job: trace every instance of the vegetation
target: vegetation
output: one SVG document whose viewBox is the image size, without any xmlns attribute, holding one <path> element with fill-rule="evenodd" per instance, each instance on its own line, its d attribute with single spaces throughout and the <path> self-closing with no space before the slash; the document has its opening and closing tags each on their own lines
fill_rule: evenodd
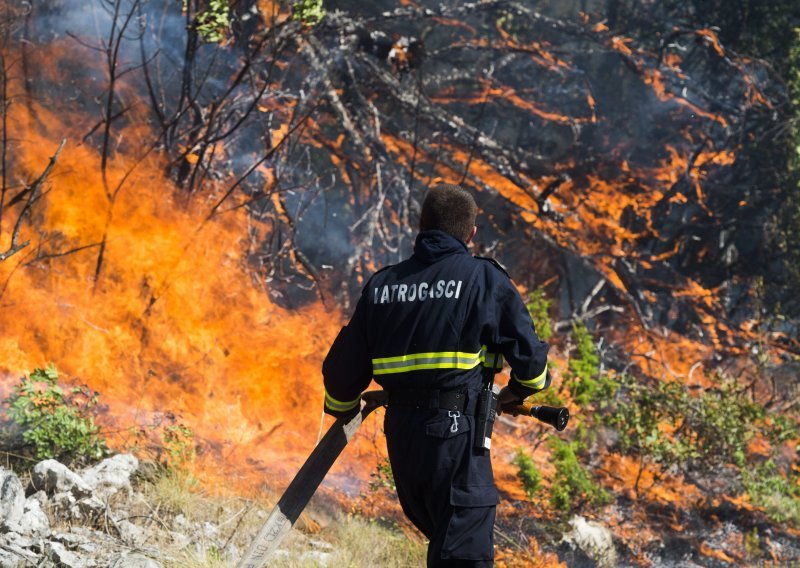
<svg viewBox="0 0 800 568">
<path fill-rule="evenodd" d="M 762 507 L 768 516 L 777 523 L 789 523 L 795 526 L 800 526 L 800 488 L 796 474 L 791 475 L 781 472 L 773 460 L 768 460 L 752 469 L 748 467 L 742 469 L 743 482 L 747 493 L 753 503 L 757 506 Z"/>
<path fill-rule="evenodd" d="M 388 457 L 384 457 L 377 465 L 375 471 L 371 475 L 370 488 L 373 490 L 377 490 L 381 488 L 391 489 L 391 491 L 395 491 L 396 487 L 391 466 Z"/>
<path fill-rule="evenodd" d="M 517 476 L 522 483 L 526 493 L 529 498 L 533 498 L 538 493 L 541 488 L 542 475 L 529 455 L 525 452 L 523 448 L 519 448 L 512 462 L 517 468 Z"/>
<path fill-rule="evenodd" d="M 579 406 L 584 407 L 592 404 L 602 407 L 606 405 L 613 394 L 614 385 L 605 374 L 601 374 L 600 359 L 592 336 L 587 329 L 585 323 L 577 321 L 573 323 L 573 340 L 575 344 L 575 353 L 569 360 L 569 373 L 567 379 L 567 383 L 573 402 Z"/>
<path fill-rule="evenodd" d="M 100 459 L 109 452 L 106 443 L 94 421 L 94 414 L 98 401 L 98 393 L 89 391 L 86 387 L 73 387 L 65 391 L 58 383 L 58 372 L 53 364 L 44 369 L 37 368 L 27 377 L 23 376 L 13 388 L 11 394 L 4 401 L 8 408 L 6 415 L 22 432 L 22 439 L 37 459 L 57 458 L 62 461 L 71 462 L 80 459 Z"/>
<path fill-rule="evenodd" d="M 292 18 L 305 26 L 314 26 L 320 22 L 324 17 L 326 13 L 322 0 L 297 0 L 292 7 Z"/>
<path fill-rule="evenodd" d="M 684 472 L 711 472 L 723 467 L 730 468 L 740 478 L 751 500 L 777 522 L 790 522 L 796 524 L 800 521 L 800 488 L 770 460 L 753 468 L 747 459 L 747 446 L 756 434 L 761 434 L 777 448 L 782 443 L 799 435 L 793 422 L 780 418 L 766 420 L 765 408 L 748 399 L 744 389 L 730 379 L 720 378 L 718 386 L 693 396 L 681 383 L 659 382 L 654 385 L 645 385 L 625 376 L 620 382 L 618 403 L 605 417 L 605 422 L 619 432 L 620 451 L 640 456 L 640 468 L 635 486 L 636 492 L 646 460 L 659 464 L 664 468 L 675 467 Z"/>
<path fill-rule="evenodd" d="M 781 245 L 782 252 L 788 257 L 785 264 L 789 273 L 789 282 L 797 285 L 800 281 L 800 27 L 794 27 L 791 41 L 787 42 L 789 46 L 786 75 L 792 114 L 789 124 L 789 183 L 790 191 L 793 196 L 789 206 L 785 209 L 781 225 L 786 228 L 781 233 L 782 240 Z M 792 298 L 794 306 L 790 305 L 790 309 L 800 310 L 800 304 L 796 295 Z M 781 316 L 786 315 L 778 311 Z"/>
<path fill-rule="evenodd" d="M 204 9 L 197 12 L 194 19 L 194 26 L 198 34 L 207 42 L 214 43 L 222 41 L 230 27 L 230 6 L 228 0 L 209 0 Z M 190 0 L 183 0 L 183 10 L 188 11 Z"/>
<path fill-rule="evenodd" d="M 557 437 L 551 437 L 549 443 L 555 470 L 550 493 L 550 501 L 553 508 L 563 513 L 570 514 L 577 511 L 586 506 L 590 507 L 603 506 L 609 502 L 609 496 L 601 487 L 594 482 L 584 466 L 580 463 L 579 454 L 584 447 L 580 441 L 565 441 Z"/>
<path fill-rule="evenodd" d="M 552 330 L 549 313 L 552 302 L 546 295 L 544 289 L 540 286 L 530 293 L 526 305 L 527 309 L 531 316 L 535 325 L 537 335 L 541 340 L 546 341 L 552 337 Z"/>
</svg>

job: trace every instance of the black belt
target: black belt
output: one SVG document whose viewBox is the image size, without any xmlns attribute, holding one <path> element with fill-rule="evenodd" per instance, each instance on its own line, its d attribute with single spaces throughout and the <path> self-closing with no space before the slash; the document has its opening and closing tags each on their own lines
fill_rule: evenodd
<svg viewBox="0 0 800 568">
<path fill-rule="evenodd" d="M 389 391 L 388 398 L 388 406 L 400 406 L 420 408 L 428 408 L 441 409 L 461 412 L 465 414 L 474 414 L 476 403 L 474 400 L 470 405 L 469 397 L 465 391 L 449 391 L 414 389 L 397 389 Z"/>
</svg>

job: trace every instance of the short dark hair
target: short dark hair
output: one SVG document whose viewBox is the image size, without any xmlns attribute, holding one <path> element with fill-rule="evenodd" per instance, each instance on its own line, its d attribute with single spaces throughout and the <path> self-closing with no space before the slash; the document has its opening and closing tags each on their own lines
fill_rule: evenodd
<svg viewBox="0 0 800 568">
<path fill-rule="evenodd" d="M 470 238 L 477 215 L 477 206 L 474 199 L 470 193 L 458 185 L 442 184 L 429 190 L 424 199 L 422 206 L 420 222 L 420 231 L 439 229 L 465 242 Z"/>
</svg>

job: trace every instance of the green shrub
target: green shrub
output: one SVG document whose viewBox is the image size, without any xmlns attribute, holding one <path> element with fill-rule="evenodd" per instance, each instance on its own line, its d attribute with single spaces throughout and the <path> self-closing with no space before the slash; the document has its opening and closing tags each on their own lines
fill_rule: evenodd
<svg viewBox="0 0 800 568">
<path fill-rule="evenodd" d="M 777 523 L 789 523 L 795 526 L 800 526 L 800 490 L 795 479 L 782 475 L 777 466 L 771 459 L 754 468 L 742 468 L 742 478 L 745 489 L 751 500 L 757 506 L 762 507 L 767 515 Z"/>
<path fill-rule="evenodd" d="M 108 453 L 106 442 L 100 435 L 100 429 L 94 422 L 93 412 L 98 400 L 98 393 L 89 391 L 84 387 L 73 387 L 66 394 L 58 384 L 58 372 L 52 364 L 47 369 L 34 369 L 29 377 L 21 377 L 20 382 L 12 388 L 12 393 L 3 402 L 8 405 L 7 417 L 21 428 L 24 443 L 31 446 L 36 459 L 56 458 L 63 461 L 72 461 L 78 458 L 100 459 Z"/>
<path fill-rule="evenodd" d="M 517 476 L 522 483 L 526 493 L 529 498 L 533 498 L 537 492 L 541 489 L 542 476 L 532 459 L 522 448 L 519 447 L 512 462 L 517 468 Z"/>
<path fill-rule="evenodd" d="M 619 431 L 621 450 L 625 453 L 630 451 L 647 457 L 665 466 L 678 465 L 683 468 L 706 470 L 725 464 L 744 466 L 746 446 L 757 430 L 762 430 L 770 437 L 773 429 L 759 425 L 765 414 L 762 407 L 749 401 L 740 385 L 723 377 L 716 388 L 706 390 L 699 396 L 692 396 L 683 385 L 675 382 L 659 382 L 652 386 L 641 383 L 630 377 L 623 377 L 619 384 L 623 396 L 605 418 L 606 423 Z M 774 434 L 779 437 L 787 437 L 793 429 Z"/>
<path fill-rule="evenodd" d="M 740 467 L 745 467 L 745 454 L 748 443 L 761 427 L 759 423 L 764 416 L 764 408 L 749 400 L 743 387 L 734 381 L 722 378 L 718 387 L 704 391 L 700 397 L 686 396 L 686 418 L 680 433 L 681 438 L 686 438 L 693 449 L 691 457 L 696 459 L 696 463 L 691 464 L 700 469 L 709 469 L 715 466 L 726 464 L 734 464 Z"/>
<path fill-rule="evenodd" d="M 194 19 L 194 26 L 197 32 L 205 41 L 213 43 L 222 41 L 225 37 L 226 33 L 230 26 L 230 9 L 229 0 L 208 0 L 207 5 L 203 10 L 198 11 Z M 189 0 L 182 0 L 183 10 L 185 11 L 189 9 Z"/>
<path fill-rule="evenodd" d="M 165 426 L 161 434 L 161 443 L 164 453 L 164 460 L 167 467 L 174 469 L 179 469 L 184 470 L 189 468 L 194 462 L 196 458 L 196 447 L 194 441 L 194 434 L 192 429 L 176 421 Z"/>
<path fill-rule="evenodd" d="M 684 438 L 678 430 L 679 425 L 683 423 L 688 409 L 688 396 L 682 385 L 675 383 L 666 383 L 660 382 L 654 386 L 648 386 L 629 376 L 624 376 L 619 380 L 620 391 L 623 395 L 620 400 L 604 418 L 605 422 L 617 430 L 619 434 L 620 449 L 624 454 L 632 452 L 640 456 L 645 456 L 656 462 L 667 466 L 684 461 L 691 457 L 694 450 L 689 439 Z M 666 425 L 667 429 L 676 431 L 674 435 L 667 435 L 661 424 Z"/>
<path fill-rule="evenodd" d="M 591 476 L 579 461 L 578 454 L 582 447 L 579 441 L 566 442 L 554 436 L 549 442 L 552 452 L 552 458 L 555 469 L 551 487 L 550 498 L 551 505 L 560 512 L 569 513 L 579 510 L 585 506 L 594 507 L 602 506 L 608 503 L 609 497 L 607 493 L 592 480 Z"/>
<path fill-rule="evenodd" d="M 593 338 L 582 321 L 575 321 L 573 325 L 573 340 L 575 344 L 575 354 L 569 359 L 569 371 L 566 383 L 574 402 L 580 406 L 587 406 L 591 404 L 595 404 L 604 409 L 613 397 L 616 389 L 615 383 L 608 378 L 605 374 L 601 374 L 600 359 Z"/>
<path fill-rule="evenodd" d="M 314 26 L 320 22 L 324 17 L 326 13 L 322 0 L 297 0 L 292 7 L 292 19 L 299 22 L 303 25 L 309 27 Z"/>
<path fill-rule="evenodd" d="M 552 337 L 552 329 L 550 321 L 549 312 L 552 302 L 546 296 L 543 287 L 537 287 L 534 291 L 529 294 L 526 306 L 535 325 L 537 335 L 541 340 L 546 341 Z"/>
<path fill-rule="evenodd" d="M 384 457 L 376 466 L 376 471 L 370 474 L 372 479 L 369 485 L 372 490 L 377 490 L 382 488 L 386 488 L 396 492 L 396 487 L 390 462 L 388 457 Z"/>
</svg>

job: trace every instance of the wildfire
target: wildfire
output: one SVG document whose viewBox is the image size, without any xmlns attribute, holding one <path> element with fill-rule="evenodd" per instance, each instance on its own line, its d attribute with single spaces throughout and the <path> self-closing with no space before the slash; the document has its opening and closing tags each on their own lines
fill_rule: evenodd
<svg viewBox="0 0 800 568">
<path fill-rule="evenodd" d="M 48 101 L 26 96 L 26 78 L 9 74 L 7 88 L 14 101 L 6 115 L 12 152 L 8 170 L 12 196 L 39 176 L 63 138 L 68 140 L 24 229 L 31 244 L 0 264 L 0 394 L 6 393 L 19 375 L 52 361 L 70 381 L 89 383 L 106 407 L 102 421 L 118 449 L 139 442 L 131 432 L 157 423 L 168 412 L 193 431 L 201 451 L 195 468 L 212 486 L 250 488 L 266 483 L 280 486 L 310 452 L 322 427 L 321 360 L 349 311 L 316 299 L 291 308 L 279 285 L 258 270 L 259 246 L 271 238 L 281 241 L 287 262 L 306 278 L 302 286 L 319 290 L 314 266 L 286 242 L 295 237 L 298 204 L 284 199 L 287 173 L 266 159 L 253 166 L 262 186 L 240 198 L 233 169 L 219 168 L 191 193 L 180 188 L 146 106 L 143 86 L 124 75 L 116 86 L 124 118 L 112 119 L 104 151 L 97 119 L 82 106 L 104 70 L 75 71 L 77 61 L 94 61 L 92 49 L 64 39 L 26 48 L 25 59 L 53 89 Z M 669 214 L 683 211 L 687 227 L 698 218 L 715 221 L 715 198 L 708 183 L 736 164 L 738 149 L 726 143 L 737 118 L 677 89 L 691 69 L 676 50 L 657 55 L 584 14 L 581 27 L 568 29 L 619 59 L 645 109 L 670 126 L 621 119 L 609 108 L 611 95 L 586 77 L 588 68 L 544 38 L 530 42 L 497 18 L 487 26 L 497 33 L 492 39 L 478 37 L 482 28 L 457 17 L 438 16 L 430 20 L 458 31 L 448 50 L 504 54 L 504 63 L 520 58 L 543 76 L 535 88 L 498 77 L 519 73 L 516 67 L 476 75 L 464 89 L 460 80 L 427 83 L 388 75 L 391 88 L 408 113 L 384 121 L 384 92 L 366 87 L 354 96 L 351 85 L 323 84 L 329 114 L 311 113 L 296 134 L 297 117 L 309 111 L 280 79 L 269 85 L 277 95 L 258 101 L 253 113 L 272 117 L 261 135 L 268 151 L 287 138 L 303 149 L 302 168 L 334 181 L 318 194 L 337 209 L 310 231 L 327 231 L 328 221 L 337 215 L 354 217 L 340 223 L 342 256 L 358 251 L 358 263 L 336 259 L 330 288 L 362 279 L 404 250 L 389 236 L 410 235 L 411 204 L 434 180 L 461 183 L 476 191 L 484 208 L 479 236 L 503 253 L 504 240 L 514 241 L 509 256 L 522 264 L 512 272 L 557 284 L 571 261 L 602 284 L 591 296 L 566 300 L 560 315 L 594 308 L 595 296 L 613 316 L 596 319 L 605 339 L 626 356 L 641 375 L 707 387 L 714 383 L 713 355 L 742 355 L 748 342 L 798 342 L 778 335 L 760 338 L 759 322 L 750 317 L 738 324 L 724 320 L 724 290 L 674 267 L 688 241 L 667 230 Z M 638 479 L 630 457 L 603 457 L 606 487 L 630 495 L 636 483 L 647 490 L 637 497 L 664 504 L 701 498 L 696 487 L 667 475 L 657 484 L 650 468 Z M 377 412 L 333 470 L 328 483 L 353 495 L 385 454 Z M 520 439 L 531 440 L 539 426 L 525 423 L 515 431 L 507 424 L 498 428 L 496 470 L 499 489 L 514 501 L 526 499 L 510 458 Z M 265 150 L 258 143 L 244 152 L 227 140 L 216 140 L 206 148 L 187 134 L 180 158 L 193 168 L 232 162 Z M 742 105 L 771 105 L 742 61 L 726 53 L 715 32 L 705 29 L 689 32 L 714 59 L 723 58 L 741 72 Z M 257 5 L 272 27 L 291 23 L 285 3 L 260 0 Z M 555 149 L 537 146 L 522 136 L 552 128 Z M 11 226 L 4 217 L 0 238 L 0 252 L 11 245 Z M 533 456 L 546 478 L 551 472 L 544 449 Z M 293 57 L 274 62 L 282 73 L 298 64 Z M 566 370 L 568 356 L 555 348 L 554 359 Z M 363 102 L 361 115 L 340 101 Z M 314 235 L 319 242 L 340 236 L 333 231 Z M 70 84 L 77 103 L 57 89 Z M 416 118 L 430 105 L 430 124 Z M 6 209 L 6 215 L 20 213 L 22 201 Z M 313 66 L 296 73 L 311 76 L 322 72 Z M 696 256 L 701 261 L 713 245 L 708 243 Z M 357 232 L 375 219 L 371 232 Z"/>
<path fill-rule="evenodd" d="M 69 138 L 49 181 L 47 192 L 32 224 L 48 230 L 32 237 L 32 245 L 0 265 L 2 332 L 0 336 L 1 387 L 5 393 L 18 376 L 52 360 L 72 382 L 86 382 L 101 393 L 101 402 L 108 406 L 103 420 L 117 448 L 133 442 L 130 428 L 150 426 L 168 411 L 192 430 L 206 452 L 197 463 L 199 470 L 220 480 L 232 474 L 249 487 L 261 480 L 245 470 L 245 463 L 269 468 L 273 475 L 290 472 L 314 445 L 323 397 L 319 371 L 322 355 L 337 331 L 341 314 L 327 312 L 320 303 L 289 311 L 271 302 L 246 260 L 249 215 L 244 208 L 231 210 L 205 223 L 210 203 L 184 203 L 165 174 L 166 165 L 160 156 L 151 154 L 130 171 L 131 158 L 122 153 L 108 166 L 108 177 L 113 183 L 126 176 L 125 187 L 115 204 L 100 279 L 94 282 L 99 244 L 110 206 L 102 182 L 99 151 L 80 141 L 82 131 L 57 111 L 35 104 L 29 109 L 17 104 L 9 116 L 10 128 L 19 142 L 15 149 L 17 178 L 35 178 L 55 150 L 54 135 Z M 2 245 L 8 244 L 9 233 L 4 231 Z M 80 249 L 61 257 L 61 250 Z"/>
</svg>

